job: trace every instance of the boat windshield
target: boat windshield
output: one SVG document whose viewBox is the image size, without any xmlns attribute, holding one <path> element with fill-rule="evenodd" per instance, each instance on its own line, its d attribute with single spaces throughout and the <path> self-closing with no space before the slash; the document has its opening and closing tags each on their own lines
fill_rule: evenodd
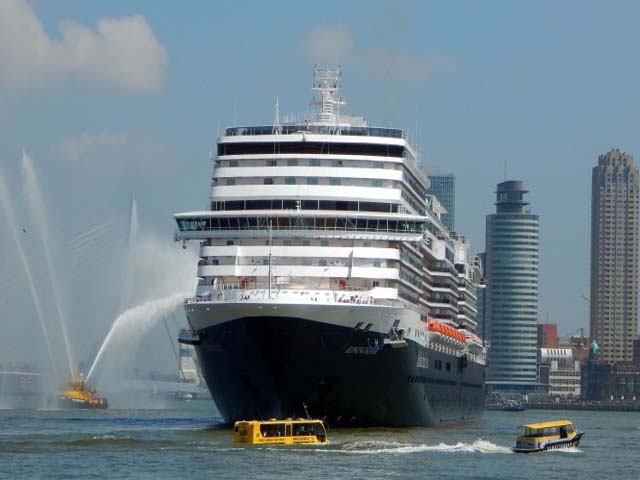
<svg viewBox="0 0 640 480">
<path fill-rule="evenodd" d="M 325 434 L 324 428 L 322 426 L 319 422 L 310 422 L 308 423 L 300 423 L 294 424 L 293 429 L 293 436 L 308 436 L 313 435 L 319 438 L 324 438 Z"/>
</svg>

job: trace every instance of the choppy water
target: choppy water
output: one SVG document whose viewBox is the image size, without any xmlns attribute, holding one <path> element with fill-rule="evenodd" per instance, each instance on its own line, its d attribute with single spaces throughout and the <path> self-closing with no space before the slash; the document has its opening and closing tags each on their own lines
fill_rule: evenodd
<svg viewBox="0 0 640 480">
<path fill-rule="evenodd" d="M 242 448 L 233 444 L 231 430 L 220 426 L 220 420 L 210 402 L 196 401 L 176 404 L 175 408 L 163 410 L 56 411 L 0 411 L 0 478 L 126 478 L 149 479 L 202 478 L 229 479 L 251 478 L 268 479 L 496 479 L 640 479 L 637 448 L 640 444 L 640 415 L 636 413 L 610 412 L 564 412 L 560 411 L 486 412 L 482 420 L 475 423 L 446 428 L 378 429 L 334 430 L 330 432 L 330 443 L 325 446 Z M 509 448 L 514 441 L 520 423 L 564 417 L 572 419 L 586 434 L 579 449 L 528 455 L 513 454 Z"/>
</svg>

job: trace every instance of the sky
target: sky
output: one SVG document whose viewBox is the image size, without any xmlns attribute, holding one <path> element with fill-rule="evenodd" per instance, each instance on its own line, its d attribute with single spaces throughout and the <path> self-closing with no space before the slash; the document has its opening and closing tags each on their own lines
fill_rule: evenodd
<svg viewBox="0 0 640 480">
<path fill-rule="evenodd" d="M 141 228 L 170 243 L 174 212 L 206 208 L 211 169 L 209 154 L 221 129 L 231 125 L 272 124 L 277 96 L 282 113 L 304 114 L 308 111 L 313 64 L 341 63 L 343 70 L 343 94 L 348 113 L 365 115 L 370 125 L 405 128 L 412 133 L 424 164 L 457 175 L 456 228 L 470 239 L 474 253 L 484 250 L 485 216 L 493 212 L 495 184 L 508 178 L 523 180 L 528 188 L 532 212 L 540 215 L 540 320 L 558 323 L 561 335 L 588 327 L 588 305 L 579 296 L 589 291 L 590 172 L 598 156 L 615 147 L 640 156 L 637 114 L 640 110 L 638 39 L 639 2 L 542 1 L 340 2 L 328 0 L 316 5 L 296 2 L 194 2 L 43 0 L 1 0 L 0 5 L 0 170 L 7 180 L 20 225 L 26 218 L 21 166 L 23 149 L 33 161 L 46 201 L 51 229 L 62 251 L 86 232 L 115 218 L 127 218 L 131 197 L 136 197 Z M 5 237 L 2 244 L 5 278 L 11 261 L 16 265 L 15 249 Z M 27 296 L 19 304 L 33 322 L 34 312 Z M 114 269 L 102 276 L 99 268 L 91 274 L 111 281 L 118 276 Z M 12 280 L 24 293 L 23 274 Z M 70 280 L 66 297 L 78 294 Z M 62 266 L 62 279 L 73 275 Z M 12 303 L 5 294 L 3 309 Z"/>
</svg>

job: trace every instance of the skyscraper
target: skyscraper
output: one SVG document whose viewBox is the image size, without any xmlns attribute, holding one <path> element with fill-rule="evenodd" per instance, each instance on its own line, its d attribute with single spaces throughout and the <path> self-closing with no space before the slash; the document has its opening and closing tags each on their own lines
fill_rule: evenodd
<svg viewBox="0 0 640 480">
<path fill-rule="evenodd" d="M 449 231 L 455 231 L 455 177 L 452 173 L 444 175 L 429 175 L 430 186 L 427 192 L 436 196 L 436 197 L 448 212 L 442 215 L 442 221 L 447 227 Z"/>
<path fill-rule="evenodd" d="M 497 189 L 496 213 L 486 216 L 486 265 L 487 291 L 485 308 L 487 336 L 490 342 L 488 378 L 488 384 L 492 390 L 509 390 L 525 391 L 535 389 L 537 384 L 537 326 L 538 304 L 538 256 L 539 222 L 538 215 L 531 214 L 524 196 L 528 192 L 521 181 L 506 181 L 498 184 Z"/>
<path fill-rule="evenodd" d="M 481 337 L 483 341 L 487 339 L 486 324 L 486 312 L 485 308 L 486 300 L 486 286 L 485 282 L 486 278 L 486 252 L 481 252 L 475 256 L 480 263 L 483 274 L 483 277 L 480 284 L 477 288 L 477 298 L 476 307 L 477 311 L 476 318 L 477 325 L 476 326 L 476 333 Z"/>
<path fill-rule="evenodd" d="M 598 157 L 598 165 L 592 169 L 591 235 L 591 298 L 590 321 L 591 337 L 598 345 L 596 360 L 606 362 L 633 362 L 633 342 L 637 335 L 638 295 L 638 200 L 639 183 L 638 168 L 634 166 L 633 157 L 616 149 Z"/>
</svg>

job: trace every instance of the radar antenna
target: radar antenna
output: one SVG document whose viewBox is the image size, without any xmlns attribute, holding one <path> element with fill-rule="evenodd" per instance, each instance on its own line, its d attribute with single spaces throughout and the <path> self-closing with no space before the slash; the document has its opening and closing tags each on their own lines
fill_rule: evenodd
<svg viewBox="0 0 640 480">
<path fill-rule="evenodd" d="M 316 107 L 315 119 L 315 123 L 329 125 L 338 125 L 340 116 L 339 107 L 346 104 L 337 94 L 341 86 L 342 72 L 340 66 L 330 67 L 323 67 L 316 65 L 314 68 L 314 75 L 313 90 L 318 93 L 314 95 L 312 105 Z"/>
</svg>

